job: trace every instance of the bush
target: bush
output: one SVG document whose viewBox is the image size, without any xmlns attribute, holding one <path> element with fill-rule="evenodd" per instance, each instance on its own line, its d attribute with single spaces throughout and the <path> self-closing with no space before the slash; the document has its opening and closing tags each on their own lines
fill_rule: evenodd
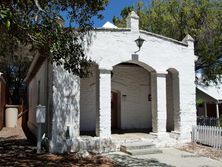
<svg viewBox="0 0 222 167">
<path fill-rule="evenodd" d="M 196 106 L 199 107 L 203 107 L 204 101 L 204 100 L 200 98 L 196 100 Z"/>
</svg>

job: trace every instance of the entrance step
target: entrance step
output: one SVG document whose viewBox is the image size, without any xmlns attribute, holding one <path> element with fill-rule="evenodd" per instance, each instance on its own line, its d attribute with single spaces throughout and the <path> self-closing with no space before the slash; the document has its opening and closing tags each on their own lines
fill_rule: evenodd
<svg viewBox="0 0 222 167">
<path fill-rule="evenodd" d="M 133 150 L 146 149 L 155 148 L 155 144 L 149 143 L 139 143 L 135 142 L 133 143 L 128 143 L 124 145 L 121 145 L 120 148 L 121 151 L 129 150 Z"/>
<path fill-rule="evenodd" d="M 150 149 L 146 149 L 134 150 L 122 151 L 128 154 L 133 156 L 140 155 L 155 154 L 163 153 L 162 152 L 162 150 L 156 148 L 152 148 Z"/>
<path fill-rule="evenodd" d="M 141 143 L 129 143 L 125 145 L 121 145 L 120 147 L 120 151 L 124 152 L 130 155 L 140 155 L 153 154 L 162 153 L 162 150 L 159 149 L 155 147 L 155 145 L 151 143 L 143 143 L 139 142 Z"/>
</svg>

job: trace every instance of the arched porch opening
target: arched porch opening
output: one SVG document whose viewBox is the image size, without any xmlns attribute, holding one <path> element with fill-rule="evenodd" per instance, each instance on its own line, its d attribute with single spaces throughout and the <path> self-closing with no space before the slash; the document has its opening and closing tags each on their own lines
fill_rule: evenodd
<svg viewBox="0 0 222 167">
<path fill-rule="evenodd" d="M 99 109 L 99 94 L 98 90 L 99 84 L 99 71 L 98 66 L 96 63 L 92 63 L 90 67 L 89 67 L 90 72 L 88 76 L 80 79 L 80 135 L 95 136 L 96 134 L 96 119 L 98 112 L 97 112 Z"/>
<path fill-rule="evenodd" d="M 167 108 L 167 121 L 166 128 L 167 132 L 178 131 L 179 131 L 179 126 L 180 120 L 179 116 L 180 108 L 180 99 L 179 78 L 179 72 L 174 68 L 170 68 L 166 71 L 168 71 L 168 73 L 166 76 L 166 94 L 167 100 L 166 98 Z"/>
<path fill-rule="evenodd" d="M 155 100 L 152 100 L 153 89 L 156 89 L 156 83 L 152 82 L 156 79 L 153 79 L 155 71 L 153 68 L 144 63 L 137 61 L 129 61 L 114 65 L 111 74 L 111 129 L 112 133 L 133 132 L 145 132 L 147 133 L 152 131 L 152 120 L 153 104 Z"/>
</svg>

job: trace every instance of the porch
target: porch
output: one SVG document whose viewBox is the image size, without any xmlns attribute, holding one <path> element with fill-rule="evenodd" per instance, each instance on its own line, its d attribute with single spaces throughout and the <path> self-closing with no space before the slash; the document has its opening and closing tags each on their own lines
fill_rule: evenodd
<svg viewBox="0 0 222 167">
<path fill-rule="evenodd" d="M 180 132 L 180 106 L 179 74 L 177 70 L 172 68 L 169 69 L 165 72 L 156 72 L 156 70 L 144 63 L 137 61 L 130 61 L 113 66 L 113 70 L 100 69 L 96 64 L 92 65 L 92 73 L 88 78 L 80 79 L 80 135 L 88 135 L 106 138 L 112 137 L 112 135 L 121 133 L 121 131 L 125 133 L 130 132 L 137 133 L 141 132 L 146 134 L 151 132 L 163 136 L 167 136 L 167 132 Z"/>
</svg>

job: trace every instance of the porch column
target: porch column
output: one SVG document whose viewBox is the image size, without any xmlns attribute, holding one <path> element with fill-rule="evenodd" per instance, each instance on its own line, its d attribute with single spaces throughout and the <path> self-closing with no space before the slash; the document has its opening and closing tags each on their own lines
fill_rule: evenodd
<svg viewBox="0 0 222 167">
<path fill-rule="evenodd" d="M 218 120 L 219 118 L 219 103 L 217 101 L 216 106 L 216 116 Z"/>
<path fill-rule="evenodd" d="M 97 136 L 105 138 L 106 137 L 110 137 L 111 135 L 111 71 L 109 70 L 104 69 L 100 69 L 99 72 L 99 98 L 98 96 L 99 103 L 99 107 L 97 112 L 96 121 L 96 134 Z"/>
<path fill-rule="evenodd" d="M 157 104 L 156 109 L 157 107 L 156 113 L 153 118 L 153 132 L 160 134 L 162 134 L 166 132 L 166 121 L 167 115 L 166 110 L 167 112 L 166 105 L 166 74 L 168 73 L 162 72 L 156 74 L 156 86 L 157 84 L 156 91 L 156 102 Z"/>
</svg>

